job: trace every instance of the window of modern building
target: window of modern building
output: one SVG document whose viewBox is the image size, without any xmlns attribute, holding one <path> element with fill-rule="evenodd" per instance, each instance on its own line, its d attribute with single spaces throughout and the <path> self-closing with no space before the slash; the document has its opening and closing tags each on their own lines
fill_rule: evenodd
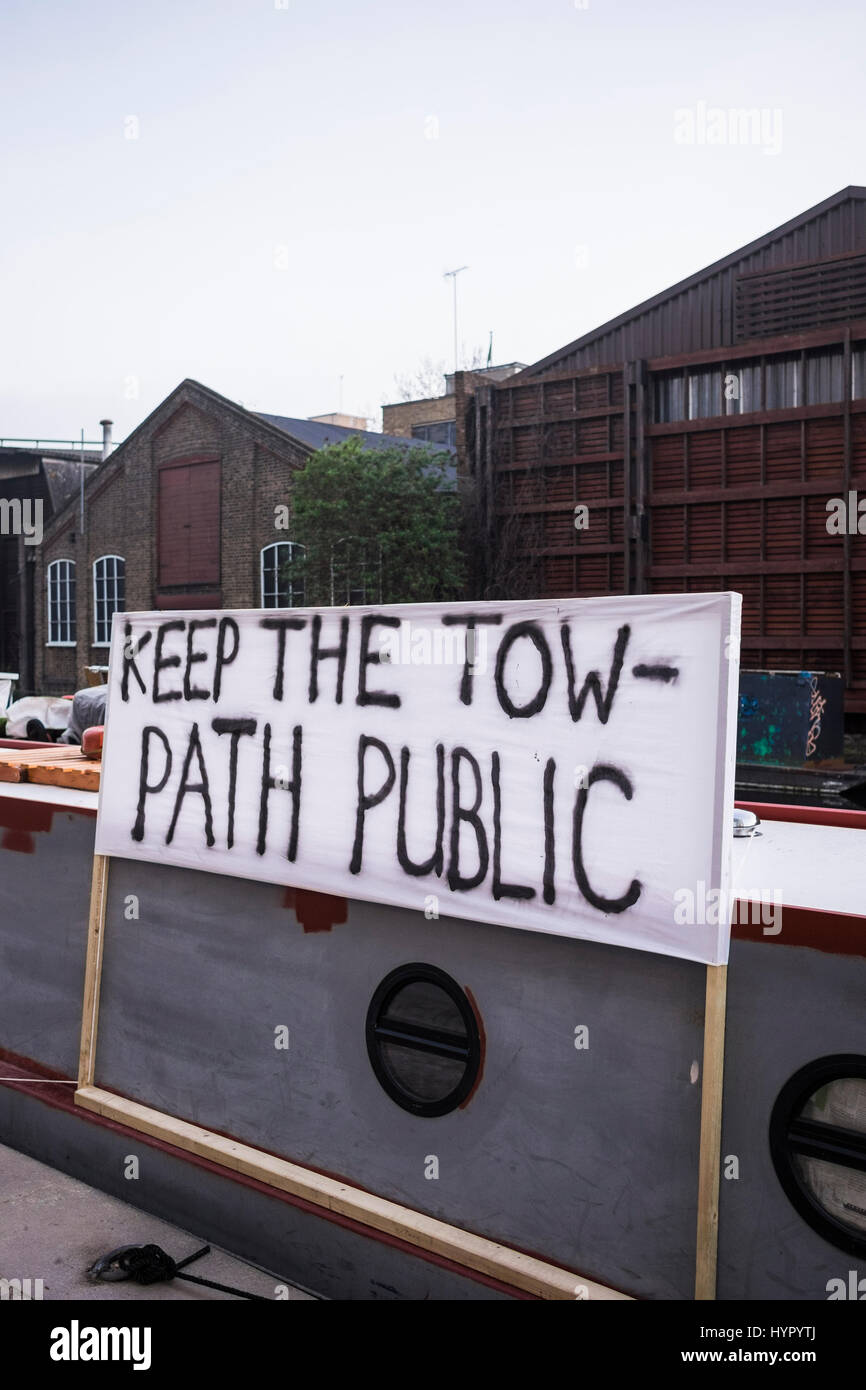
<svg viewBox="0 0 866 1390">
<path fill-rule="evenodd" d="M 722 414 L 722 392 L 723 374 L 719 366 L 691 370 L 688 374 L 688 419 L 711 418 Z"/>
<path fill-rule="evenodd" d="M 852 371 L 851 394 L 854 399 L 861 399 L 866 398 L 866 347 L 858 346 L 852 352 Z"/>
<path fill-rule="evenodd" d="M 742 406 L 743 388 L 739 380 L 732 380 L 732 373 L 738 370 L 718 365 L 691 369 L 687 372 L 671 373 L 658 377 L 654 383 L 654 418 L 657 423 L 667 423 L 690 419 L 712 418 L 725 414 L 739 413 L 741 409 L 758 409 L 757 405 L 751 403 L 754 397 L 754 378 L 750 375 L 745 387 L 749 402 L 748 406 Z M 760 382 L 760 368 L 756 379 Z"/>
<path fill-rule="evenodd" d="M 261 603 L 263 608 L 287 608 L 304 606 L 305 598 L 305 581 L 297 567 L 305 555 L 305 547 L 296 542 L 278 542 L 265 547 L 261 550 Z"/>
<path fill-rule="evenodd" d="M 723 390 L 725 413 L 729 415 L 752 413 L 761 409 L 761 362 L 748 361 L 731 363 L 725 367 L 723 377 Z"/>
<path fill-rule="evenodd" d="M 768 410 L 798 407 L 803 403 L 800 357 L 791 356 L 782 358 L 768 358 L 765 365 L 765 399 L 764 408 Z"/>
<path fill-rule="evenodd" d="M 655 401 L 654 420 L 659 423 L 669 423 L 685 419 L 685 380 L 683 374 L 668 374 L 659 377 L 654 381 Z"/>
<path fill-rule="evenodd" d="M 94 624 L 95 630 L 94 645 L 103 646 L 110 646 L 112 617 L 114 613 L 125 611 L 125 560 L 119 556 L 111 555 L 97 559 L 93 567 L 94 595 Z"/>
<path fill-rule="evenodd" d="M 76 562 L 66 559 L 53 561 L 48 567 L 47 574 L 48 635 L 48 646 L 74 646 L 76 642 Z"/>
<path fill-rule="evenodd" d="M 783 1088 L 772 1111 L 770 1133 L 771 1152 L 776 1172 L 789 1200 L 807 1223 L 825 1239 L 853 1256 L 866 1256 L 866 1056 L 844 1054 L 819 1059 L 798 1071 Z"/>
<path fill-rule="evenodd" d="M 437 444 L 456 447 L 456 421 L 452 420 L 413 425 L 411 434 L 414 438 Z"/>
<path fill-rule="evenodd" d="M 844 397 L 844 358 L 841 350 L 823 351 L 808 353 L 806 357 L 806 379 L 805 404 L 813 404 L 842 401 Z"/>
<path fill-rule="evenodd" d="M 790 410 L 797 406 L 820 404 L 845 399 L 845 355 L 836 347 L 806 354 L 805 364 L 796 353 L 786 357 L 767 357 L 763 372 L 760 360 L 736 361 L 716 367 L 695 367 L 685 373 L 666 373 L 653 380 L 653 419 L 657 425 L 679 420 L 704 420 L 720 414 L 743 416 L 757 410 Z M 866 399 L 866 346 L 859 346 L 851 353 L 851 395 L 858 400 Z"/>
<path fill-rule="evenodd" d="M 366 1025 L 366 1042 L 371 1065 L 383 1089 L 401 1108 L 420 1116 L 441 1116 L 458 1107 L 468 1097 L 478 1078 L 481 1062 L 481 1044 L 477 1020 L 467 995 L 453 979 L 438 968 L 423 963 L 400 966 L 383 980 L 370 1002 Z"/>
<path fill-rule="evenodd" d="M 844 397 L 844 355 L 838 348 L 807 353 L 804 364 L 799 355 L 766 358 L 762 386 L 762 361 L 754 359 L 658 376 L 654 382 L 654 419 L 657 424 L 689 419 L 711 418 L 720 414 L 737 415 L 767 410 L 796 408 L 803 405 L 842 401 Z M 866 347 L 858 347 L 852 354 L 852 397 L 866 398 Z"/>
</svg>

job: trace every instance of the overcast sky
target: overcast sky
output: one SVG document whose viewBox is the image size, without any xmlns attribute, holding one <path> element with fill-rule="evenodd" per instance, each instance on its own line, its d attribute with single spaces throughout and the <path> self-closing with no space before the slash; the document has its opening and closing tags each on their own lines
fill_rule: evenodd
<svg viewBox="0 0 866 1390">
<path fill-rule="evenodd" d="M 394 377 L 429 357 L 453 361 L 451 268 L 460 266 L 460 335 L 468 351 L 493 337 L 493 361 L 533 361 L 850 184 L 866 183 L 863 84 L 866 17 L 855 0 L 647 4 L 632 0 L 209 0 L 4 0 L 0 12 L 0 201 L 0 436 L 96 437 L 105 414 L 121 439 L 187 376 L 255 409 L 301 417 L 330 411 L 342 409 L 379 418 L 380 403 L 395 399 Z M 726 113 L 745 106 L 763 112 L 763 125 L 746 145 Z"/>
</svg>

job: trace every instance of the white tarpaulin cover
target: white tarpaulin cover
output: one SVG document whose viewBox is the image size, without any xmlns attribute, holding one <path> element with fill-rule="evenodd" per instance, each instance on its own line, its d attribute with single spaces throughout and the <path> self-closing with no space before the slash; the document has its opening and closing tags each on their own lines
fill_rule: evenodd
<svg viewBox="0 0 866 1390">
<path fill-rule="evenodd" d="M 598 940 L 708 962 L 726 961 L 738 671 L 740 595 L 686 594 L 498 603 L 115 615 L 112 639 L 108 711 L 96 851 L 399 905 L 422 912 Z M 684 895 L 694 894 L 695 912 L 683 914 Z"/>
<path fill-rule="evenodd" d="M 37 696 L 25 696 L 10 704 L 5 711 L 7 720 L 5 737 L 23 739 L 27 738 L 27 726 L 30 720 L 37 719 L 49 730 L 61 731 L 66 729 L 72 709 L 72 701 L 64 698 Z M 4 710 L 0 697 L 0 711 Z"/>
</svg>

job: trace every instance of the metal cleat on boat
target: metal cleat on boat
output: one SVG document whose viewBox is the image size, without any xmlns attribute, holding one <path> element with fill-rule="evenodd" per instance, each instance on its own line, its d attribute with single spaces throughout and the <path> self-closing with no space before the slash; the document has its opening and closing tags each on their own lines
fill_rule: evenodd
<svg viewBox="0 0 866 1390">
<path fill-rule="evenodd" d="M 754 812 L 736 807 L 733 814 L 733 833 L 735 838 L 749 838 L 762 834 L 759 827 L 761 823 L 759 818 Z"/>
</svg>

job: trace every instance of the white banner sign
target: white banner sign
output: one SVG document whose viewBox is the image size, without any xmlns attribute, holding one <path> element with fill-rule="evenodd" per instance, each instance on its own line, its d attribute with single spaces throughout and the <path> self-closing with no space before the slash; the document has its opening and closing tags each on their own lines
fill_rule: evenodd
<svg viewBox="0 0 866 1390">
<path fill-rule="evenodd" d="M 346 609 L 116 614 L 112 637 L 107 725 L 96 843 L 97 853 L 181 866 L 404 906 L 432 918 L 446 915 L 607 942 L 708 962 L 727 960 L 740 604 L 737 594 L 680 595 Z"/>
</svg>

